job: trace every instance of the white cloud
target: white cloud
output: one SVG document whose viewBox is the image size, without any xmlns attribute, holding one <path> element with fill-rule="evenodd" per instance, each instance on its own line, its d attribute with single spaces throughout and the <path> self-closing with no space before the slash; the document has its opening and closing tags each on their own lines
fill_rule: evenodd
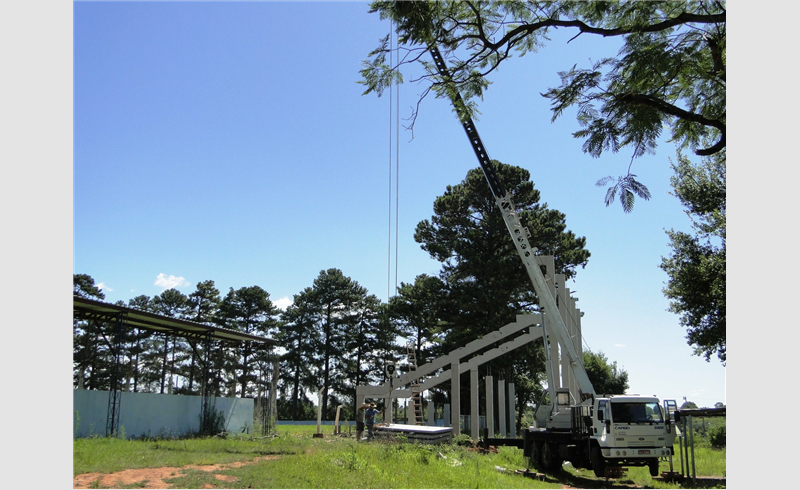
<svg viewBox="0 0 800 490">
<path fill-rule="evenodd" d="M 96 287 L 101 290 L 107 292 L 111 292 L 114 290 L 113 289 L 107 286 L 104 282 L 99 282 Z"/>
<path fill-rule="evenodd" d="M 614 347 L 626 347 L 626 345 L 624 344 L 615 344 Z"/>
<path fill-rule="evenodd" d="M 274 301 L 273 302 L 274 305 L 280 309 L 285 311 L 287 307 L 291 305 L 294 302 L 287 296 L 285 296 L 281 298 Z"/>
<path fill-rule="evenodd" d="M 166 289 L 175 288 L 181 286 L 187 286 L 191 284 L 183 277 L 171 275 L 168 276 L 163 273 L 159 273 L 155 281 L 154 285 Z"/>
</svg>

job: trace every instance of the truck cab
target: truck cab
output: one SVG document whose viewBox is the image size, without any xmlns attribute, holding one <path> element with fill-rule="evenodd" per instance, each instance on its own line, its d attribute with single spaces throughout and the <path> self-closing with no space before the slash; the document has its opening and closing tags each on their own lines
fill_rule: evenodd
<svg viewBox="0 0 800 490">
<path fill-rule="evenodd" d="M 656 476 L 658 472 L 658 462 L 660 457 L 671 457 L 675 434 L 668 412 L 661 406 L 658 398 L 629 395 L 619 395 L 594 399 L 592 424 L 589 428 L 590 448 L 590 461 L 595 473 L 603 473 L 606 467 L 637 466 L 649 466 L 651 475 Z"/>
</svg>

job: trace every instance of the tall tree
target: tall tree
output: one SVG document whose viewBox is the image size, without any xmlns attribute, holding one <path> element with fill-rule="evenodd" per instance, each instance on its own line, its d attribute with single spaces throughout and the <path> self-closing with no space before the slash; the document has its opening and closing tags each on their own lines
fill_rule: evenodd
<svg viewBox="0 0 800 490">
<path fill-rule="evenodd" d="M 342 397 L 348 393 L 342 392 L 347 386 L 344 380 L 347 370 L 345 360 L 348 354 L 348 341 L 351 336 L 350 332 L 358 326 L 363 317 L 359 309 L 363 304 L 367 295 L 367 290 L 350 278 L 345 276 L 340 269 L 331 268 L 320 272 L 319 276 L 315 279 L 311 288 L 306 288 L 300 295 L 307 304 L 309 315 L 318 333 L 315 337 L 318 343 L 315 347 L 314 363 L 318 374 L 320 389 L 322 389 L 322 411 L 325 417 L 329 416 L 328 404 L 330 396 Z"/>
<path fill-rule="evenodd" d="M 469 170 L 464 181 L 454 186 L 448 186 L 444 194 L 435 199 L 433 218 L 418 223 L 414 239 L 435 259 L 442 263 L 440 278 L 447 286 L 447 301 L 441 303 L 443 319 L 447 322 L 443 338 L 444 350 L 449 351 L 498 328 L 513 320 L 516 313 L 537 310 L 538 301 L 503 219 L 480 168 Z M 576 268 L 585 266 L 591 254 L 585 249 L 585 239 L 566 229 L 565 215 L 540 202 L 540 194 L 531 181 L 529 172 L 524 169 L 494 161 L 497 174 L 513 197 L 520 221 L 531 231 L 531 245 L 538 248 L 542 255 L 554 255 L 556 269 L 570 280 L 576 273 Z"/>
<path fill-rule="evenodd" d="M 173 334 L 166 333 L 162 334 L 162 349 L 160 393 L 171 393 L 176 383 L 174 379 L 176 356 L 177 354 L 179 363 L 186 354 L 187 348 L 182 338 Z M 189 306 L 188 297 L 173 287 L 165 290 L 159 295 L 153 298 L 153 311 L 161 315 L 181 319 L 185 319 Z"/>
<path fill-rule="evenodd" d="M 439 322 L 435 332 L 442 340 L 442 351 L 448 352 L 515 320 L 515 314 L 538 311 L 538 300 L 480 167 L 469 171 L 463 182 L 447 188 L 434 202 L 434 216 L 417 224 L 415 239 L 435 259 L 443 263 L 439 277 L 445 286 L 441 291 L 445 295 L 435 302 L 439 307 Z M 566 229 L 566 216 L 542 203 L 527 170 L 495 161 L 496 172 L 515 202 L 519 219 L 531 232 L 531 245 L 538 248 L 541 254 L 554 256 L 556 271 L 570 278 L 575 277 L 577 267 L 586 265 L 590 255 L 585 248 L 585 239 Z M 541 342 L 519 349 L 486 366 L 493 373 L 515 383 L 521 412 L 527 403 L 532 402 L 544 378 L 544 359 Z"/>
<path fill-rule="evenodd" d="M 258 285 L 235 290 L 231 288 L 223 300 L 220 306 L 221 317 L 225 319 L 225 327 L 252 335 L 257 335 L 267 337 L 272 335 L 276 330 L 279 311 L 269 298 L 269 293 Z M 257 381 L 256 369 L 258 361 L 264 354 L 259 345 L 249 342 L 244 342 L 237 345 L 234 349 L 236 356 L 235 369 L 239 374 L 236 379 L 241 387 L 240 393 L 242 397 L 253 395 L 250 384 Z"/>
<path fill-rule="evenodd" d="M 726 178 L 725 151 L 703 159 L 701 165 L 695 165 L 682 155 L 678 155 L 678 164 L 673 166 L 675 173 L 671 181 L 674 189 L 692 223 L 695 235 L 673 230 L 667 232 L 671 242 L 672 254 L 662 260 L 661 268 L 670 276 L 663 293 L 670 299 L 670 311 L 679 315 L 681 325 L 687 329 L 687 342 L 694 347 L 696 354 L 704 356 L 707 362 L 714 353 L 724 365 L 726 361 Z"/>
<path fill-rule="evenodd" d="M 318 389 L 317 379 L 314 375 L 313 360 L 316 347 L 320 345 L 319 332 L 315 327 L 316 313 L 317 309 L 312 301 L 309 288 L 294 296 L 293 303 L 281 314 L 281 326 L 276 336 L 276 340 L 285 350 L 280 359 L 281 367 L 281 384 L 283 388 L 286 412 L 278 414 L 291 420 L 301 420 L 305 410 L 306 391 L 314 391 Z"/>
<path fill-rule="evenodd" d="M 348 412 L 354 414 L 356 409 L 356 386 L 375 383 L 383 379 L 386 359 L 394 360 L 398 350 L 395 340 L 399 333 L 394 322 L 389 321 L 386 306 L 374 295 L 369 295 L 364 288 L 363 291 L 358 291 L 360 297 L 354 304 L 354 324 L 346 331 L 345 342 L 345 351 L 342 367 L 345 375 L 334 380 L 333 387 L 352 403 Z"/>
<path fill-rule="evenodd" d="M 98 330 L 104 327 L 99 323 L 73 318 L 73 375 L 75 386 L 80 389 L 87 387 L 98 389 L 92 382 L 92 377 L 96 373 L 100 359 L 98 352 Z M 104 300 L 105 296 L 101 289 L 97 287 L 93 278 L 87 274 L 73 274 L 73 294 L 78 297 L 99 300 Z"/>
<path fill-rule="evenodd" d="M 151 344 L 154 336 L 153 332 L 143 329 L 136 328 L 133 332 L 133 338 L 129 350 L 131 358 L 133 384 L 132 391 L 138 392 L 140 387 L 140 379 L 142 375 L 143 362 L 146 352 L 147 346 Z M 128 301 L 128 307 L 138 309 L 144 311 L 154 311 L 153 301 L 148 295 L 138 295 Z"/>
<path fill-rule="evenodd" d="M 105 296 L 101 289 L 95 284 L 95 280 L 88 274 L 73 274 L 73 295 L 84 298 L 100 300 L 105 299 Z"/>
<path fill-rule="evenodd" d="M 213 323 L 219 309 L 221 298 L 219 289 L 217 289 L 213 280 L 202 281 L 197 283 L 195 291 L 188 295 L 186 318 L 198 323 L 209 324 Z"/>
<path fill-rule="evenodd" d="M 214 324 L 217 317 L 221 300 L 220 290 L 216 288 L 213 280 L 197 282 L 195 291 L 188 295 L 187 319 L 202 324 Z M 196 378 L 202 370 L 198 370 L 199 363 L 205 358 L 205 347 L 190 339 L 186 339 L 191 348 L 188 365 L 182 367 L 182 375 L 188 379 L 188 384 L 182 392 L 193 394 L 197 392 L 194 387 Z"/>
<path fill-rule="evenodd" d="M 415 342 L 418 365 L 423 364 L 441 354 L 436 348 L 439 344 L 437 335 L 440 319 L 439 315 L 440 301 L 445 295 L 445 283 L 438 277 L 422 274 L 417 276 L 412 284 L 401 283 L 397 295 L 391 298 L 389 305 L 391 318 L 397 323 L 402 335 L 409 337 Z"/>
</svg>

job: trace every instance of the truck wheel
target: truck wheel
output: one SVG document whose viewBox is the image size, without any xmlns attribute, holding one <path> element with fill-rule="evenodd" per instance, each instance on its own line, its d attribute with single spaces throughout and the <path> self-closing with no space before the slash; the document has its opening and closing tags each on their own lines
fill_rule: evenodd
<svg viewBox="0 0 800 490">
<path fill-rule="evenodd" d="M 658 458 L 654 460 L 649 462 L 648 464 L 651 477 L 655 477 L 659 475 L 659 463 Z"/>
<path fill-rule="evenodd" d="M 533 443 L 531 449 L 530 463 L 530 467 L 539 470 L 543 469 L 541 461 L 542 447 L 543 442 L 537 441 Z"/>
<path fill-rule="evenodd" d="M 542 448 L 541 455 L 542 465 L 546 471 L 556 471 L 561 468 L 563 461 L 557 456 L 557 449 L 553 443 L 549 442 L 545 442 Z"/>
<path fill-rule="evenodd" d="M 601 449 L 597 446 L 592 448 L 590 457 L 591 461 L 592 468 L 596 477 L 605 477 L 605 462 L 602 456 Z"/>
</svg>

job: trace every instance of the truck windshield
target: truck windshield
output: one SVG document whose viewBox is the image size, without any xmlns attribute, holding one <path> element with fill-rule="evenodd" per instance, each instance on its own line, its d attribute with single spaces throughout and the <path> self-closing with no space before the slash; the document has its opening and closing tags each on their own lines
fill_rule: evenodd
<svg viewBox="0 0 800 490">
<path fill-rule="evenodd" d="M 636 402 L 632 403 L 624 402 L 611 402 L 611 409 L 612 419 L 614 423 L 650 423 L 648 422 L 662 423 L 663 419 L 661 409 L 659 404 L 654 402 Z"/>
</svg>

